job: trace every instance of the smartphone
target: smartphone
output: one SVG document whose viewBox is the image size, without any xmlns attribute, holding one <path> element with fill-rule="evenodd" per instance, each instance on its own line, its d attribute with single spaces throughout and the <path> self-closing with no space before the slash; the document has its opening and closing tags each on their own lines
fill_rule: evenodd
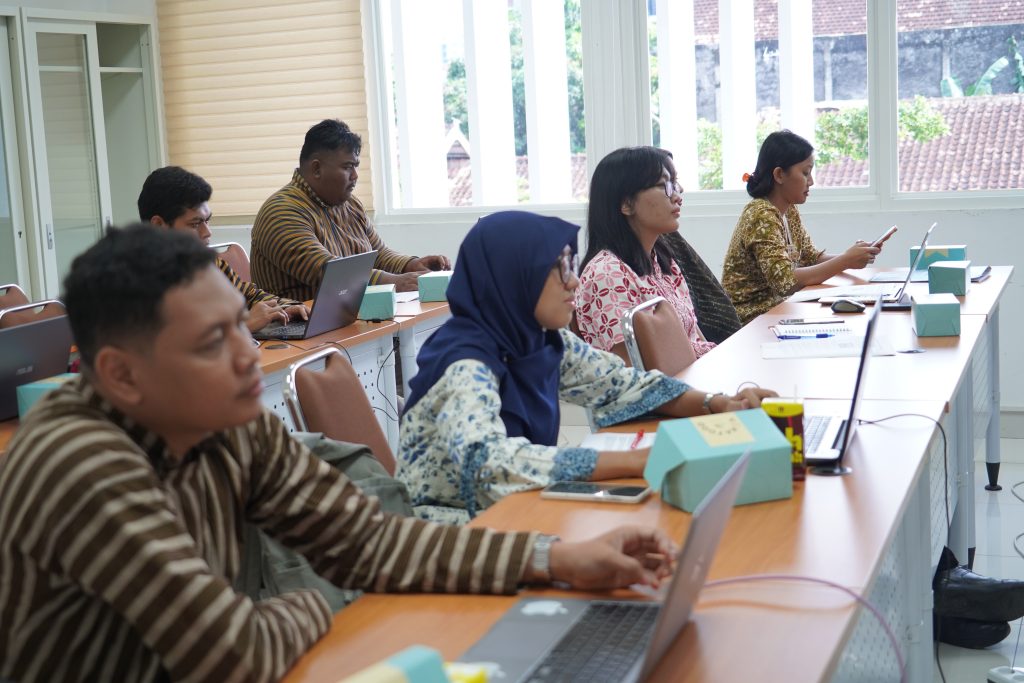
<svg viewBox="0 0 1024 683">
<path fill-rule="evenodd" d="M 651 493 L 651 488 L 644 486 L 640 486 L 613 484 L 599 484 L 587 482 L 569 481 L 562 481 L 551 484 L 541 491 L 541 498 L 575 500 L 597 502 L 632 503 L 638 503 L 646 499 Z"/>
<path fill-rule="evenodd" d="M 893 225 L 881 236 L 873 242 L 871 244 L 872 247 L 878 247 L 891 237 L 898 229 L 896 225 Z"/>
</svg>

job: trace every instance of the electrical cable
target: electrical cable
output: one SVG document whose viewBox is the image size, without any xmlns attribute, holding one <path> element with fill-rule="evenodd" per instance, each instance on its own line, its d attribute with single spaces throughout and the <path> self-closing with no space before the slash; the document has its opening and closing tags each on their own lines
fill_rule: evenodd
<svg viewBox="0 0 1024 683">
<path fill-rule="evenodd" d="M 817 583 L 837 589 L 845 593 L 867 608 L 882 627 L 896 657 L 900 672 L 900 682 L 904 683 L 906 679 L 906 665 L 899 647 L 899 643 L 889 624 L 879 610 L 868 600 L 854 591 L 838 583 L 825 579 L 807 576 L 780 574 L 764 574 L 760 575 L 748 575 L 715 580 L 706 583 L 704 587 L 709 588 L 739 583 L 765 581 L 791 581 Z"/>
</svg>

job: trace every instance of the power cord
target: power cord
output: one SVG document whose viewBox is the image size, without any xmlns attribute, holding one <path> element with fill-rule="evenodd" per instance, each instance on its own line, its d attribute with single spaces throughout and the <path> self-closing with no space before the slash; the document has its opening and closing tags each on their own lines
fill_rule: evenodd
<svg viewBox="0 0 1024 683">
<path fill-rule="evenodd" d="M 926 415 L 915 413 L 901 413 L 874 420 L 867 420 L 859 419 L 857 424 L 876 424 L 900 417 L 921 417 L 934 423 L 941 433 L 943 441 L 943 457 L 944 487 L 943 492 L 947 530 L 946 538 L 948 543 L 951 526 L 951 520 L 949 504 L 948 448 L 948 440 L 945 430 L 938 420 Z M 941 663 L 938 636 L 937 632 L 934 636 L 934 657 L 942 682 L 947 683 Z"/>
<path fill-rule="evenodd" d="M 785 581 L 806 582 L 819 584 L 834 588 L 848 595 L 869 610 L 882 627 L 898 662 L 901 683 L 906 682 L 906 665 L 899 647 L 898 641 L 890 626 L 881 613 L 870 601 L 854 591 L 838 583 L 825 579 L 807 576 L 782 574 L 764 574 L 760 575 L 748 575 L 710 581 L 705 584 L 705 589 L 739 583 L 766 581 Z"/>
<path fill-rule="evenodd" d="M 948 451 L 948 441 L 946 433 L 943 427 L 939 421 L 927 415 L 915 413 L 901 413 L 874 420 L 870 420 L 858 419 L 858 424 L 877 424 L 901 417 L 921 417 L 931 422 L 936 425 L 940 432 L 943 440 L 943 460 L 944 482 L 944 497 L 945 513 L 947 528 L 947 542 L 951 528 L 951 519 L 949 501 Z"/>
<path fill-rule="evenodd" d="M 375 384 L 376 390 L 383 400 L 385 405 L 393 410 L 394 414 L 393 416 L 386 410 L 374 406 L 374 409 L 383 412 L 387 419 L 394 421 L 396 423 L 400 423 L 400 417 L 397 402 L 394 406 L 389 402 L 388 397 L 382 389 L 380 383 L 383 369 L 389 360 L 394 354 L 394 345 L 379 365 Z"/>
</svg>

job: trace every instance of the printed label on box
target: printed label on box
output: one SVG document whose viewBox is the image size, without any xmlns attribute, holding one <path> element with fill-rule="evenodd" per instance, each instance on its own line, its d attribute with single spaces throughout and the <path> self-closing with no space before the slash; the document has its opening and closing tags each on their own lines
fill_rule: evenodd
<svg viewBox="0 0 1024 683">
<path fill-rule="evenodd" d="M 726 413 L 703 416 L 692 418 L 692 423 L 694 427 L 708 445 L 712 447 L 726 446 L 754 442 L 754 437 L 746 426 L 735 413 Z"/>
</svg>

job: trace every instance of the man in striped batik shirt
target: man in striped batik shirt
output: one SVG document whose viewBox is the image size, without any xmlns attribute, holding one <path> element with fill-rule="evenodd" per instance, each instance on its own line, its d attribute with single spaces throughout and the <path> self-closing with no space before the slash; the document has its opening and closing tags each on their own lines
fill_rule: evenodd
<svg viewBox="0 0 1024 683">
<path fill-rule="evenodd" d="M 624 527 L 582 543 L 558 542 L 535 533 L 449 527 L 381 513 L 376 499 L 365 497 L 349 480 L 289 437 L 281 420 L 262 407 L 258 350 L 251 345 L 243 298 L 214 265 L 214 254 L 189 235 L 142 226 L 111 232 L 76 260 L 65 283 L 67 312 L 83 362 L 83 375 L 48 395 L 26 415 L 0 468 L 0 677 L 20 681 L 275 681 L 330 627 L 332 614 L 316 591 L 298 591 L 257 603 L 231 589 L 240 561 L 240 529 L 247 520 L 304 555 L 321 574 L 341 586 L 367 590 L 512 593 L 523 583 L 559 580 L 581 588 L 619 587 L 637 582 L 656 584 L 669 570 L 663 561 L 645 569 L 640 558 L 671 556 L 671 542 L 657 530 Z"/>
</svg>

